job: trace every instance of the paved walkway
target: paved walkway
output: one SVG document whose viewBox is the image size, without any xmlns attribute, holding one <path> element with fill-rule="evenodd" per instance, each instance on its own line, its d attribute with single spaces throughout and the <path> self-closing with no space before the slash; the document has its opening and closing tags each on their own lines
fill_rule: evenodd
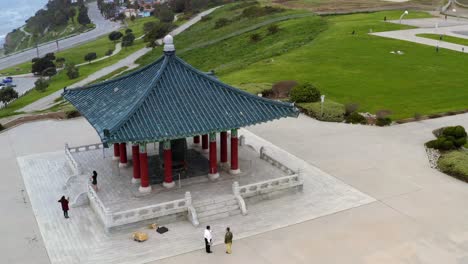
<svg viewBox="0 0 468 264">
<path fill-rule="evenodd" d="M 99 70 L 90 75 L 84 79 L 72 85 L 67 88 L 75 88 L 83 86 L 100 78 L 109 74 L 118 69 L 126 66 L 130 68 L 126 70 L 132 69 L 138 66 L 134 62 L 139 58 L 149 52 L 152 48 L 142 48 L 123 59 L 114 64 Z M 34 102 L 23 108 L 18 110 L 18 112 L 31 112 L 44 110 L 50 108 L 54 103 L 55 99 L 61 96 L 63 90 L 58 90 L 60 91 L 55 92 Z M 174 36 L 179 34 L 187 29 L 191 26 L 200 21 L 202 17 L 212 12 L 219 7 L 216 7 L 202 12 L 179 27 L 168 33 Z"/>
<path fill-rule="evenodd" d="M 468 263 L 468 233 L 466 201 L 468 197 L 468 185 L 430 168 L 422 144 L 433 137 L 431 131 L 442 126 L 459 124 L 468 127 L 468 114 L 464 114 L 383 128 L 320 122 L 303 116 L 296 119 L 286 119 L 249 128 L 253 132 L 306 161 L 335 176 L 340 180 L 377 199 L 371 204 L 329 215 L 299 224 L 234 241 L 234 254 L 227 256 L 221 246 L 214 246 L 214 254 L 207 255 L 200 250 L 163 260 L 156 263 L 258 263 L 262 264 L 283 263 L 370 263 L 396 263 L 453 264 Z M 0 189 L 0 209 L 2 216 L 0 231 L 7 239 L 0 246 L 0 262 L 11 263 L 50 263 L 25 189 L 16 158 L 38 153 L 63 151 L 63 142 L 72 142 L 77 145 L 92 144 L 98 139 L 94 131 L 83 119 L 65 121 L 44 121 L 23 125 L 0 135 L 0 168 L 4 183 Z M 216 229 L 215 240 L 220 241 L 219 225 Z M 237 227 L 234 231 L 235 238 L 239 238 Z M 110 257 L 104 251 L 102 257 Z"/>
<path fill-rule="evenodd" d="M 428 34 L 446 35 L 455 37 L 468 39 L 468 20 L 464 19 L 459 19 L 450 17 L 446 22 L 443 18 L 413 19 L 406 19 L 401 23 L 413 26 L 420 27 L 416 29 L 402 30 L 372 33 L 372 35 L 408 41 L 431 46 L 462 52 L 468 52 L 468 46 L 462 45 L 426 38 L 416 36 L 417 34 L 430 33 Z M 399 21 L 388 21 L 392 23 L 399 23 Z M 436 29 L 436 23 L 438 26 Z"/>
</svg>

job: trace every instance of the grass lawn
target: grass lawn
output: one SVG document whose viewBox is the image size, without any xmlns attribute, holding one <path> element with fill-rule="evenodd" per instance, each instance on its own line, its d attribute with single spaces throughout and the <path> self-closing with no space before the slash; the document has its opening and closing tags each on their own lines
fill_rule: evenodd
<svg viewBox="0 0 468 264">
<path fill-rule="evenodd" d="M 343 104 L 352 102 L 360 105 L 360 111 L 375 112 L 382 109 L 392 110 L 394 119 L 412 117 L 415 113 L 428 114 L 458 110 L 467 108 L 468 92 L 465 85 L 468 81 L 466 60 L 468 55 L 446 50 L 436 53 L 432 47 L 402 41 L 383 38 L 367 34 L 371 28 L 375 32 L 380 31 L 395 30 L 406 27 L 399 25 L 381 22 L 384 15 L 389 19 L 398 19 L 400 11 L 325 17 L 328 27 L 315 38 L 304 45 L 282 55 L 263 60 L 231 72 L 227 71 L 220 75 L 223 81 L 237 86 L 254 83 L 273 83 L 283 80 L 295 80 L 299 82 L 310 82 L 317 86 L 329 99 Z M 429 16 L 424 13 L 410 12 L 409 18 Z M 188 57 L 189 62 L 195 62 L 195 66 L 203 66 L 202 62 Z M 405 51 L 404 55 L 390 54 L 395 50 Z M 204 57 L 206 61 L 221 60 L 218 58 Z M 228 60 L 219 64 L 230 64 Z M 356 35 L 350 34 L 355 29 Z"/>
<path fill-rule="evenodd" d="M 460 38 L 451 36 L 443 35 L 442 37 L 442 41 L 457 44 L 464 45 L 468 45 L 468 39 Z M 440 34 L 418 34 L 415 36 L 422 37 L 436 40 L 440 40 Z"/>
</svg>

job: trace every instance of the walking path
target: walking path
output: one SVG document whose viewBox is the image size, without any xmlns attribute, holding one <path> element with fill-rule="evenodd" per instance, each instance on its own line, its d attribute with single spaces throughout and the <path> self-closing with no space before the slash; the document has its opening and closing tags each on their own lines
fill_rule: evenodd
<svg viewBox="0 0 468 264">
<path fill-rule="evenodd" d="M 452 50 L 460 52 L 468 51 L 468 46 L 421 37 L 415 35 L 420 34 L 427 33 L 431 34 L 444 35 L 468 39 L 468 20 L 462 19 L 450 18 L 446 21 L 442 18 L 430 18 L 428 19 L 415 19 L 403 20 L 401 24 L 405 24 L 418 27 L 417 29 L 401 30 L 373 33 L 370 34 L 388 38 L 398 39 L 426 45 Z M 392 23 L 399 23 L 399 21 L 388 21 Z M 438 27 L 435 27 L 437 23 Z"/>
<path fill-rule="evenodd" d="M 94 60 L 90 62 L 86 62 L 82 63 L 76 65 L 77 67 L 90 64 L 104 60 L 117 54 L 122 50 L 122 44 L 120 42 L 115 45 L 115 49 L 113 51 L 111 55 L 102 57 L 98 59 Z"/>
<path fill-rule="evenodd" d="M 142 48 L 134 53 L 112 65 L 95 72 L 84 79 L 72 85 L 67 88 L 75 88 L 83 86 L 102 77 L 107 75 L 112 72 L 120 68 L 125 66 L 129 67 L 129 70 L 134 68 L 138 66 L 133 62 L 139 58 L 149 52 L 152 48 Z M 59 97 L 63 91 L 59 89 L 59 91 L 53 93 L 36 101 L 21 109 L 17 112 L 31 112 L 44 110 L 50 108 L 54 104 L 54 100 Z M 179 27 L 168 33 L 174 36 L 179 34 L 187 29 L 191 26 L 200 21 L 202 17 L 209 14 L 219 7 L 215 7 L 200 13 Z"/>
</svg>

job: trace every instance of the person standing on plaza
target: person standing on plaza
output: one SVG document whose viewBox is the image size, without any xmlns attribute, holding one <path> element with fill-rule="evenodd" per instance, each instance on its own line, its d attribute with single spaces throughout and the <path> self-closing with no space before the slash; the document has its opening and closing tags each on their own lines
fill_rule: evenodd
<svg viewBox="0 0 468 264">
<path fill-rule="evenodd" d="M 93 175 L 91 177 L 91 182 L 93 187 L 95 191 L 98 191 L 97 182 L 97 172 L 95 171 L 93 171 Z"/>
<path fill-rule="evenodd" d="M 61 203 L 61 206 L 64 213 L 64 217 L 67 219 L 69 218 L 68 213 L 69 208 L 68 203 L 69 205 L 69 198 L 67 199 L 66 200 L 65 196 L 62 196 L 60 200 L 57 202 Z"/>
<path fill-rule="evenodd" d="M 225 240 L 226 248 L 226 252 L 227 254 L 231 254 L 232 252 L 231 248 L 232 246 L 232 242 L 233 236 L 232 232 L 231 232 L 229 227 L 226 228 Z"/>
<path fill-rule="evenodd" d="M 210 228 L 210 226 L 207 226 L 204 232 L 204 236 L 206 251 L 206 253 L 212 253 L 211 248 L 212 238 L 212 234 Z"/>
</svg>

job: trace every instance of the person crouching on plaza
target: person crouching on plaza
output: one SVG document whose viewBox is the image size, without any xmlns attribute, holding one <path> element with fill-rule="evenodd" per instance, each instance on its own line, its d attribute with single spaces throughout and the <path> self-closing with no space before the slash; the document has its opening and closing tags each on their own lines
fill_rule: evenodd
<svg viewBox="0 0 468 264">
<path fill-rule="evenodd" d="M 64 217 L 67 219 L 69 218 L 68 213 L 69 208 L 68 203 L 69 205 L 69 198 L 67 199 L 66 200 L 65 196 L 62 196 L 60 200 L 57 202 L 61 203 L 61 206 L 64 213 Z"/>
<path fill-rule="evenodd" d="M 230 231 L 230 229 L 228 226 L 226 229 L 225 240 L 226 248 L 226 252 L 227 254 L 231 254 L 232 253 L 231 246 L 232 248 L 232 243 L 233 235 Z"/>
<path fill-rule="evenodd" d="M 210 228 L 210 226 L 207 226 L 204 232 L 204 236 L 206 251 L 206 253 L 212 253 L 211 248 L 212 238 L 212 234 Z"/>
</svg>

